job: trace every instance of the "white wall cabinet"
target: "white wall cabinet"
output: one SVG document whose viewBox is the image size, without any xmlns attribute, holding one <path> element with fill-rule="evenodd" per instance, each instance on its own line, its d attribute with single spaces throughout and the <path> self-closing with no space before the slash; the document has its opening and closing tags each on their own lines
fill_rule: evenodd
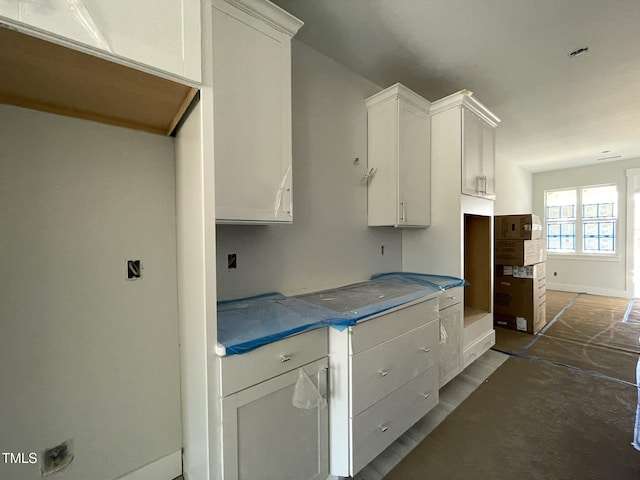
<svg viewBox="0 0 640 480">
<path fill-rule="evenodd" d="M 376 170 L 368 186 L 368 226 L 427 227 L 430 223 L 430 129 L 429 102 L 402 85 L 396 84 L 367 99 L 366 104 L 368 112 L 368 168 Z"/>
<path fill-rule="evenodd" d="M 126 0 L 20 0 L 16 1 L 0 0 L 0 22 L 41 37 L 91 51 L 103 57 L 125 60 L 198 83 L 201 81 L 201 13 L 200 0 L 166 0 L 161 5 L 151 0 L 138 0 L 134 2 Z"/>
<path fill-rule="evenodd" d="M 491 199 L 495 199 L 495 128 L 497 124 L 496 118 L 487 111 L 481 110 L 479 105 L 470 101 L 473 97 L 470 97 L 461 110 L 462 132 L 462 193 Z"/>
<path fill-rule="evenodd" d="M 329 329 L 330 369 L 330 473 L 335 476 L 348 477 L 357 473 L 438 403 L 439 324 L 438 319 L 438 298 L 427 300 L 405 306 L 362 322 L 342 331 Z"/>
<path fill-rule="evenodd" d="M 327 328 L 322 328 L 278 341 L 244 354 L 220 358 L 222 389 L 222 435 L 224 480 L 280 479 L 297 480 L 324 480 L 329 476 L 328 443 L 329 409 L 327 404 L 308 410 L 298 409 L 291 403 L 300 368 L 304 370 L 323 396 L 327 398 Z"/>
<path fill-rule="evenodd" d="M 216 199 L 216 222 L 221 223 L 291 223 L 293 218 L 292 195 L 291 90 L 291 38 L 302 25 L 300 21 L 269 2 L 260 0 L 214 0 L 213 5 L 213 70 Z"/>
</svg>

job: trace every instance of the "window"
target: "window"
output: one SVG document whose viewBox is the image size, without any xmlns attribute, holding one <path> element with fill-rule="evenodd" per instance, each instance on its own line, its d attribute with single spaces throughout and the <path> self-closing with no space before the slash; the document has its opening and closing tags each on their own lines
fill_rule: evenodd
<svg viewBox="0 0 640 480">
<path fill-rule="evenodd" d="M 616 185 L 607 185 L 603 186 L 590 186 L 573 189 L 547 191 L 545 195 L 545 214 L 548 251 L 552 253 L 595 254 L 614 254 L 616 250 L 617 204 L 618 193 Z"/>
</svg>

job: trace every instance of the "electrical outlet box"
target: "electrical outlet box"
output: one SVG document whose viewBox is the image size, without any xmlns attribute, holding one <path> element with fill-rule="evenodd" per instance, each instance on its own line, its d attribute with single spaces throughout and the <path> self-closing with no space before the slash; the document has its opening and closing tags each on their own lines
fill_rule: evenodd
<svg viewBox="0 0 640 480">
<path fill-rule="evenodd" d="M 141 277 L 142 264 L 141 260 L 127 260 L 127 280 L 133 280 L 140 279 Z"/>
</svg>

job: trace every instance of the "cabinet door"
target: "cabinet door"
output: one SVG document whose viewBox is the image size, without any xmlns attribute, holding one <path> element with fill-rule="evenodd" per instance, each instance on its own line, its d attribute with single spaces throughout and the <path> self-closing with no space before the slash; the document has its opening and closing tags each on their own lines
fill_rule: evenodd
<svg viewBox="0 0 640 480">
<path fill-rule="evenodd" d="M 214 117 L 216 197 L 216 220 L 220 223 L 275 223 L 292 221 L 291 197 L 291 79 L 290 36 L 224 1 L 215 1 L 213 12 Z"/>
<path fill-rule="evenodd" d="M 429 226 L 430 220 L 430 118 L 428 113 L 417 108 L 404 100 L 400 100 L 398 116 L 399 126 L 398 130 L 399 166 L 399 200 L 398 225 L 403 226 Z"/>
<path fill-rule="evenodd" d="M 478 196 L 482 190 L 482 137 L 481 120 L 472 112 L 462 107 L 462 149 L 462 193 L 471 195 Z"/>
<path fill-rule="evenodd" d="M 224 398 L 222 402 L 223 420 L 224 479 L 229 480 L 268 480 L 272 479 L 293 480 L 325 480 L 328 475 L 328 405 L 304 411 L 293 406 L 292 398 L 298 374 L 296 369 Z M 325 358 L 302 367 L 326 398 L 327 370 L 328 362 Z"/>
<path fill-rule="evenodd" d="M 462 335 L 463 325 L 463 304 L 459 303 L 440 311 L 440 361 L 439 365 L 440 373 L 440 387 L 442 387 L 462 371 L 463 355 Z"/>
<path fill-rule="evenodd" d="M 196 0 L 165 0 L 160 8 L 155 0 L 138 0 L 134 2 L 127 0 L 19 0 L 15 2 L 0 0 L 0 15 L 25 26 L 32 27 L 38 31 L 68 40 L 75 44 L 128 60 L 198 82 L 201 78 L 200 47 L 200 2 Z"/>
<path fill-rule="evenodd" d="M 495 128 L 482 121 L 481 127 L 482 133 L 482 173 L 485 179 L 485 187 L 484 196 L 490 198 L 495 198 Z"/>
</svg>

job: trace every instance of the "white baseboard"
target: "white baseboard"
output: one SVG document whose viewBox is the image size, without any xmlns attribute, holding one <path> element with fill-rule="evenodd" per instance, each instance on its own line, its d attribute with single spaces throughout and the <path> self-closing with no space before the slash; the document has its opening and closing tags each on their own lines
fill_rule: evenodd
<svg viewBox="0 0 640 480">
<path fill-rule="evenodd" d="M 123 476 L 116 480 L 172 480 L 182 474 L 182 452 L 179 450 L 146 465 Z"/>
<path fill-rule="evenodd" d="M 598 287 L 565 284 L 553 283 L 549 282 L 547 278 L 546 290 L 556 290 L 569 292 L 582 293 L 597 295 L 627 298 L 632 298 L 633 296 L 628 294 L 625 290 L 610 289 Z"/>
</svg>

